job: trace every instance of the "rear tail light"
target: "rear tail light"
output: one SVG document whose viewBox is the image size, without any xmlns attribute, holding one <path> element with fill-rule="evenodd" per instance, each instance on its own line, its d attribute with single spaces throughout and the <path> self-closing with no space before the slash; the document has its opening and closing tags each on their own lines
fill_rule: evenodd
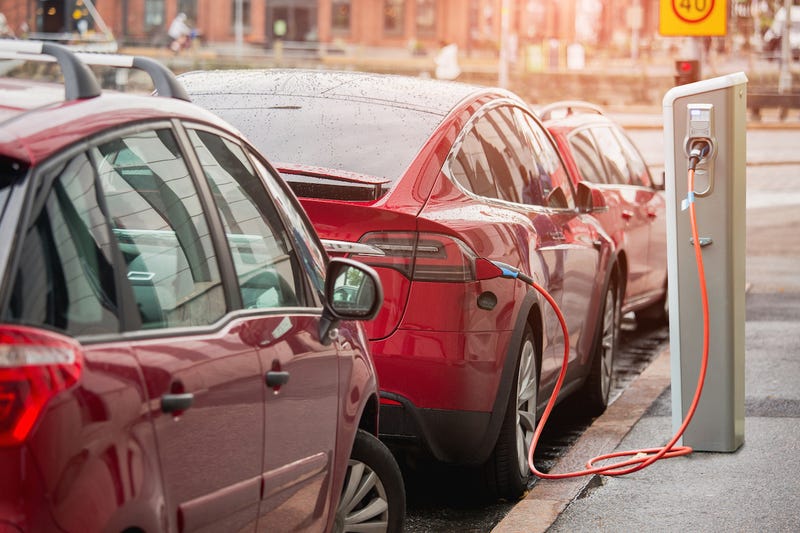
<svg viewBox="0 0 800 533">
<path fill-rule="evenodd" d="M 399 271 L 412 281 L 461 282 L 475 281 L 475 264 L 478 257 L 464 242 L 452 236 L 434 233 L 402 232 L 375 232 L 366 234 L 359 242 L 381 251 L 383 255 L 355 254 L 352 257 L 372 266 L 391 268 Z"/>
<path fill-rule="evenodd" d="M 2 325 L 0 329 L 0 446 L 13 446 L 24 442 L 49 400 L 76 383 L 80 375 L 83 363 L 80 346 L 75 340 L 55 333 L 29 327 Z"/>
</svg>

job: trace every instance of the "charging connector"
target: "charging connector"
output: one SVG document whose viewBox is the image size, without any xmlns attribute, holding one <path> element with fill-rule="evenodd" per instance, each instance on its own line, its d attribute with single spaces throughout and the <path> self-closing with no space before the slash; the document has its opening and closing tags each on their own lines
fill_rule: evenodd
<svg viewBox="0 0 800 533">
<path fill-rule="evenodd" d="M 709 155 L 711 151 L 711 144 L 709 140 L 701 138 L 692 140 L 689 149 L 689 169 L 694 171 L 699 163 L 701 161 Z"/>
</svg>

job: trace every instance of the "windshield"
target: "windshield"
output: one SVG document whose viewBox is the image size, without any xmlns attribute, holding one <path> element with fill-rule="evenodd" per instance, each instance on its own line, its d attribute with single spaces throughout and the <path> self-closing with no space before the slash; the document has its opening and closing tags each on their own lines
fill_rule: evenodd
<svg viewBox="0 0 800 533">
<path fill-rule="evenodd" d="M 331 98 L 304 98 L 291 96 L 205 95 L 193 95 L 193 101 L 211 110 L 240 129 L 270 161 L 276 164 L 283 162 L 335 169 L 388 179 L 390 185 L 400 177 L 441 120 L 441 116 L 427 112 L 383 105 L 372 102 L 344 101 Z"/>
</svg>

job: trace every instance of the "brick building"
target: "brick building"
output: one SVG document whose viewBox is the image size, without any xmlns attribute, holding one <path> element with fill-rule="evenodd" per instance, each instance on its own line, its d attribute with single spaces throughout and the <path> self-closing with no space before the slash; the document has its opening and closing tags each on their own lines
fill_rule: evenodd
<svg viewBox="0 0 800 533">
<path fill-rule="evenodd" d="M 243 41 L 256 45 L 271 46 L 276 39 L 315 46 L 319 43 L 345 43 L 369 46 L 435 48 L 443 42 L 455 42 L 464 53 L 476 51 L 497 51 L 500 36 L 502 0 L 92 0 L 0 0 L 0 11 L 5 14 L 12 28 L 19 31 L 24 22 L 31 31 L 65 35 L 83 30 L 90 34 L 100 32 L 104 23 L 121 44 L 165 45 L 167 26 L 177 13 L 184 12 L 207 43 L 235 42 L 237 36 L 235 12 L 240 9 Z M 514 35 L 519 44 L 540 43 L 553 39 L 565 43 L 579 41 L 600 46 L 611 44 L 617 37 L 631 35 L 631 21 L 639 21 L 642 35 L 655 34 L 658 22 L 658 0 L 504 0 L 509 9 L 509 35 Z M 102 21 L 96 21 L 91 8 L 95 8 Z"/>
</svg>

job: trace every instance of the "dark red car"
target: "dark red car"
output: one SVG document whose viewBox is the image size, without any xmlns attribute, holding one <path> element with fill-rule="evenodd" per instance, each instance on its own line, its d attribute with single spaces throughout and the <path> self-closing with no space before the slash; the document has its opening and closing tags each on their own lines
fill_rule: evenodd
<svg viewBox="0 0 800 533">
<path fill-rule="evenodd" d="M 405 511 L 402 478 L 391 452 L 377 439 L 378 399 L 376 377 L 362 327 L 353 321 L 373 318 L 382 300 L 378 275 L 361 263 L 328 258 L 294 196 L 275 171 L 229 124 L 191 104 L 171 73 L 150 59 L 87 56 L 87 60 L 132 66 L 151 73 L 159 98 L 102 91 L 89 68 L 65 47 L 29 41 L 1 41 L 0 54 L 55 55 L 63 69 L 64 85 L 0 77 L 0 480 L 0 531 L 203 531 L 278 530 L 349 531 L 352 524 L 399 532 Z"/>
<path fill-rule="evenodd" d="M 553 312 L 535 290 L 518 281 L 497 278 L 491 260 L 506 263 L 534 278 L 556 298 L 569 322 L 571 356 L 565 395 L 583 387 L 585 410 L 600 413 L 607 403 L 619 322 L 618 288 L 623 284 L 613 244 L 591 213 L 603 207 L 587 188 L 573 183 L 547 131 L 516 95 L 502 90 L 416 78 L 358 73 L 288 70 L 191 72 L 180 77 L 194 101 L 236 124 L 273 161 L 298 196 L 329 250 L 367 262 L 379 272 L 385 292 L 384 307 L 367 328 L 381 386 L 381 436 L 397 453 L 426 453 L 443 462 L 483 466 L 487 489 L 496 496 L 518 497 L 528 482 L 527 450 L 539 410 L 548 398 L 561 367 L 564 339 Z"/>
<path fill-rule="evenodd" d="M 663 181 L 655 180 L 635 145 L 622 127 L 606 116 L 600 108 L 590 103 L 569 101 L 553 103 L 539 111 L 545 125 L 556 140 L 576 185 L 581 182 L 603 194 L 608 211 L 597 215 L 598 219 L 615 242 L 618 253 L 618 261 L 624 280 L 622 313 L 635 312 L 638 320 L 653 325 L 664 325 L 667 320 L 667 277 L 666 204 Z"/>
</svg>

